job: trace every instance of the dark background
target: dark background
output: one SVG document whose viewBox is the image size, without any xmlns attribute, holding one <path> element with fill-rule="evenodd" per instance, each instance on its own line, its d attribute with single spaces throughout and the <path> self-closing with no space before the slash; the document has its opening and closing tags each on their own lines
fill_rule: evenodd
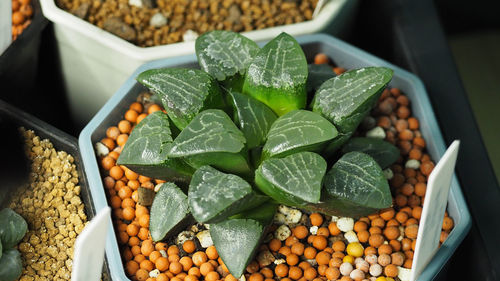
<svg viewBox="0 0 500 281">
<path fill-rule="evenodd" d="M 500 1 L 490 0 L 467 1 L 463 0 L 359 0 L 358 10 L 351 26 L 339 36 L 346 41 L 408 70 L 419 76 L 425 84 L 447 144 L 458 138 L 462 141 L 457 167 L 457 173 L 473 219 L 473 228 L 436 280 L 500 280 L 500 197 L 500 190 L 497 178 L 500 174 L 500 119 L 497 113 L 500 103 Z M 1 91 L 0 98 L 77 137 L 81 129 L 72 123 L 66 104 L 57 57 L 57 49 L 51 24 L 46 21 L 39 23 L 39 43 L 31 49 L 22 50 L 22 56 L 37 54 L 38 60 L 27 60 L 27 64 L 17 69 L 8 65 L 13 63 L 0 60 L 0 82 L 4 87 Z M 30 75 L 34 75 L 35 84 L 23 83 Z"/>
</svg>

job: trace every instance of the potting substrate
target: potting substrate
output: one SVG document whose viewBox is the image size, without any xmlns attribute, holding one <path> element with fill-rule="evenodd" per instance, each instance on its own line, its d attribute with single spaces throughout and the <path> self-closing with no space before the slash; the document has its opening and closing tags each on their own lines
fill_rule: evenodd
<svg viewBox="0 0 500 281">
<path fill-rule="evenodd" d="M 268 235 L 259 249 L 255 260 L 247 267 L 245 278 L 251 281 L 268 279 L 295 280 L 304 279 L 333 280 L 359 280 L 371 278 L 381 281 L 408 274 L 411 267 L 427 179 L 435 164 L 426 152 L 425 142 L 419 130 L 419 122 L 411 113 L 409 99 L 397 88 L 385 90 L 371 116 L 365 119 L 357 135 L 383 139 L 396 145 L 400 149 L 401 155 L 396 164 L 384 171 L 389 180 L 394 199 L 394 207 L 357 220 L 345 217 L 329 217 L 281 205 Z M 113 220 L 127 274 L 133 280 L 186 280 L 193 281 L 202 278 L 206 280 L 236 280 L 227 270 L 217 254 L 208 230 L 209 225 L 195 224 L 164 242 L 153 243 L 149 233 L 149 203 L 140 200 L 143 193 L 154 193 L 155 187 L 164 181 L 151 179 L 137 174 L 123 166 L 116 165 L 116 161 L 133 127 L 148 115 L 163 108 L 151 101 L 150 94 L 146 92 L 140 95 L 127 111 L 123 112 L 123 120 L 106 130 L 106 134 L 100 142 L 96 144 L 97 151 L 110 151 L 100 155 L 99 160 L 104 176 L 103 180 L 109 204 L 113 209 Z M 444 242 L 453 227 L 453 220 L 446 214 L 440 241 Z M 328 63 L 328 59 L 323 53 L 315 56 L 315 63 L 320 64 Z M 331 66 L 339 74 L 343 72 L 343 68 Z"/>
<path fill-rule="evenodd" d="M 19 35 L 31 24 L 31 19 L 33 15 L 33 8 L 31 4 L 31 0 L 12 0 L 12 41 L 16 40 Z"/>
</svg>

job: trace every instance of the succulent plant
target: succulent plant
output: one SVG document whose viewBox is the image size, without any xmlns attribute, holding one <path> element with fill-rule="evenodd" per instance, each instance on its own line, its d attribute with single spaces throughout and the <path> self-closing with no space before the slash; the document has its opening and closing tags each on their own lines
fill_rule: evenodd
<svg viewBox="0 0 500 281">
<path fill-rule="evenodd" d="M 9 208 L 4 208 L 0 213 L 0 280 L 7 281 L 17 280 L 20 276 L 22 272 L 22 262 L 20 252 L 14 247 L 19 243 L 26 233 L 28 227 L 24 218 Z"/>
<path fill-rule="evenodd" d="M 162 240 L 189 222 L 210 223 L 210 233 L 222 260 L 235 277 L 241 276 L 250 261 L 275 213 L 278 203 L 330 215 L 361 216 L 392 205 L 392 197 L 381 167 L 387 167 L 397 159 L 399 152 L 394 146 L 381 140 L 365 138 L 350 138 L 358 126 L 368 114 L 391 79 L 393 70 L 382 67 L 368 67 L 349 71 L 336 77 L 323 66 L 307 65 L 306 57 L 297 41 L 286 33 L 281 34 L 260 49 L 257 44 L 237 33 L 225 31 L 213 31 L 200 36 L 196 42 L 196 53 L 202 70 L 170 68 L 149 70 L 138 75 L 137 80 L 161 98 L 166 113 L 158 111 L 145 118 L 135 127 L 117 162 L 145 176 L 169 180 L 159 188 L 151 209 L 150 230 L 154 241 Z M 306 109 L 308 99 L 312 111 Z"/>
</svg>

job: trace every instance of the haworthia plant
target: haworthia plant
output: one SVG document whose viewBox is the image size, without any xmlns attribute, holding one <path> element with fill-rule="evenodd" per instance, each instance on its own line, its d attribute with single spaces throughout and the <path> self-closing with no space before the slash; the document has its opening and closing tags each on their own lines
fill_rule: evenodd
<svg viewBox="0 0 500 281">
<path fill-rule="evenodd" d="M 204 165 L 212 165 L 225 171 L 240 173 L 247 173 L 251 170 L 248 165 L 245 147 L 246 140 L 242 132 L 236 126 L 225 112 L 215 109 L 210 109 L 199 113 L 178 136 L 174 141 L 170 150 L 168 156 L 172 158 L 183 158 L 189 164 L 195 168 L 198 168 Z"/>
<path fill-rule="evenodd" d="M 235 218 L 229 219 L 222 222 L 210 225 L 210 234 L 219 255 L 226 266 L 234 277 L 239 278 L 244 272 L 247 266 L 252 259 L 261 241 L 266 228 L 272 220 L 276 210 L 276 205 L 271 205 L 264 208 L 257 208 L 255 212 L 253 218 L 247 217 L 248 214 L 242 214 Z"/>
<path fill-rule="evenodd" d="M 234 90 L 240 91 L 243 83 L 243 78 L 247 69 L 253 58 L 258 52 L 260 48 L 255 42 L 237 33 L 231 33 L 223 31 L 214 31 L 202 34 L 196 41 L 195 47 L 198 60 L 201 69 L 213 76 L 218 80 L 223 82 L 225 86 Z"/>
<path fill-rule="evenodd" d="M 393 75 L 393 70 L 385 67 L 368 67 L 349 71 L 328 80 L 322 84 L 315 94 L 312 104 L 313 111 L 317 112 L 332 122 L 340 132 L 339 137 L 348 136 L 343 138 L 342 143 L 336 142 L 329 150 L 336 148 L 345 143 L 362 121 L 369 113 L 375 104 L 383 90 L 391 80 Z"/>
<path fill-rule="evenodd" d="M 188 201 L 190 209 L 195 219 L 199 222 L 203 222 L 211 223 L 223 220 L 227 217 L 255 207 L 268 200 L 267 196 L 260 195 L 253 191 L 251 185 L 243 179 L 235 175 L 223 173 L 209 166 L 202 166 L 194 174 L 189 187 L 188 196 Z"/>
<path fill-rule="evenodd" d="M 235 111 L 235 123 L 239 124 L 239 126 L 247 141 L 247 146 L 249 150 L 263 144 L 266 138 L 266 136 L 271 126 L 277 118 L 276 114 L 271 109 L 261 102 L 248 96 L 233 91 L 230 95 Z"/>
<path fill-rule="evenodd" d="M 400 155 L 399 149 L 390 143 L 380 139 L 373 138 L 359 137 L 351 138 L 342 148 L 342 153 L 347 153 L 353 151 L 357 151 L 365 153 L 371 156 L 379 165 L 383 169 L 387 168 L 397 160 Z"/>
<path fill-rule="evenodd" d="M 307 63 L 305 56 L 300 46 L 294 38 L 285 33 L 282 33 L 265 45 L 257 54 L 248 68 L 247 74 L 243 86 L 243 93 L 249 95 L 266 104 L 280 116 L 292 110 L 305 108 L 306 104 L 306 83 L 308 74 Z"/>
<path fill-rule="evenodd" d="M 264 159 L 271 157 L 281 157 L 302 151 L 319 151 L 325 143 L 333 139 L 337 136 L 337 130 L 330 122 L 318 114 L 310 111 L 302 110 L 294 110 L 280 117 L 274 122 L 269 131 L 267 136 L 267 140 L 263 148 L 262 154 Z"/>
<path fill-rule="evenodd" d="M 18 250 L 14 248 L 23 238 L 27 232 L 28 226 L 24 218 L 11 209 L 9 208 L 4 208 L 0 213 L 0 280 L 5 281 L 10 281 L 17 280 L 20 276 L 22 272 L 22 263 L 20 254 Z"/>
<path fill-rule="evenodd" d="M 170 233 L 176 230 L 184 222 L 188 221 L 189 213 L 188 199 L 181 189 L 173 183 L 163 183 L 160 188 L 155 197 L 151 207 L 150 226 L 150 231 L 153 241 L 158 241 L 162 240 Z"/>
<path fill-rule="evenodd" d="M 358 217 L 370 214 L 379 209 L 390 207 L 392 203 L 392 198 L 388 183 L 380 167 L 374 159 L 365 153 L 353 151 L 345 154 L 337 161 L 326 175 L 324 181 L 324 192 L 320 204 L 312 205 L 307 206 L 309 209 L 322 212 L 329 215 Z"/>
<path fill-rule="evenodd" d="M 319 202 L 323 178 L 327 168 L 327 162 L 319 155 L 312 152 L 301 152 L 290 155 L 284 158 L 270 159 L 264 161 L 257 170 L 255 174 L 255 182 L 260 190 L 271 197 L 279 203 L 300 207 L 308 203 L 315 203 Z"/>
<path fill-rule="evenodd" d="M 9 249 L 4 251 L 0 260 L 0 280 L 5 281 L 12 281 L 17 280 L 21 276 L 23 267 L 22 264 L 21 256 L 18 250 L 14 249 Z"/>
<path fill-rule="evenodd" d="M 131 133 L 117 161 L 118 165 L 123 165 L 139 174 L 152 178 L 183 182 L 189 182 L 191 175 L 195 170 L 180 159 L 173 159 L 168 157 L 168 153 L 172 145 L 173 140 L 171 134 L 168 116 L 160 110 L 149 115 L 138 124 Z"/>
<path fill-rule="evenodd" d="M 138 77 L 139 81 L 160 96 L 169 117 L 181 131 L 173 141 L 165 114 L 158 113 L 136 127 L 123 151 L 119 163 L 128 158 L 128 165 L 144 163 L 154 171 L 161 171 L 162 160 L 177 160 L 190 166 L 195 171 L 191 177 L 187 196 L 172 183 L 164 184 L 154 198 L 151 212 L 150 227 L 153 240 L 160 240 L 192 218 L 201 223 L 210 223 L 210 234 L 220 256 L 232 275 L 240 278 L 249 263 L 276 211 L 276 204 L 281 203 L 327 214 L 358 217 L 389 206 L 392 200 L 387 182 L 377 161 L 383 166 L 390 165 L 396 156 L 395 150 L 387 144 L 370 140 L 354 139 L 346 145 L 338 156 L 328 158 L 332 167 L 327 175 L 327 161 L 316 152 L 329 156 L 348 141 L 363 118 L 367 115 L 392 76 L 392 69 L 373 67 L 350 71 L 335 77 L 330 66 L 307 66 L 305 56 L 299 44 L 289 35 L 282 33 L 259 50 L 256 44 L 236 33 L 225 31 L 212 31 L 199 36 L 195 45 L 201 70 L 169 69 L 146 71 Z M 312 111 L 304 110 L 307 98 L 306 91 L 316 92 L 311 103 Z M 241 95 L 239 88 L 244 77 Z M 233 107 L 226 107 L 226 101 Z M 152 158 L 151 153 L 159 154 Z"/>
<path fill-rule="evenodd" d="M 172 68 L 158 69 L 148 70 L 140 74 L 137 78 L 138 81 L 160 96 L 163 104 L 173 122 L 180 130 L 184 129 L 195 116 L 204 109 L 211 108 L 216 108 L 225 109 L 225 104 L 222 97 L 221 91 L 215 79 L 204 71 L 194 69 Z"/>
</svg>

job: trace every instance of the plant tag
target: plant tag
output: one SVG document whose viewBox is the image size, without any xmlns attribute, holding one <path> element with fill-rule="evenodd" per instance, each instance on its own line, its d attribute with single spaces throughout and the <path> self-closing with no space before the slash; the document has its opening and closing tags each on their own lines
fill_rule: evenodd
<svg viewBox="0 0 500 281">
<path fill-rule="evenodd" d="M 107 207 L 98 212 L 84 229 L 78 237 L 75 243 L 75 247 L 71 281 L 97 281 L 101 280 L 101 271 L 103 266 L 104 258 L 105 244 L 108 230 L 111 219 L 110 213 L 111 209 Z"/>
<path fill-rule="evenodd" d="M 429 177 L 418 233 L 411 273 L 409 281 L 415 281 L 435 254 L 438 248 L 444 215 L 447 205 L 448 195 L 453 174 L 458 153 L 459 145 L 459 141 L 455 140 L 449 147 L 443 156 L 437 164 Z"/>
<path fill-rule="evenodd" d="M 12 15 L 11 3 L 12 5 L 11 1 L 0 1 L 0 56 L 4 51 L 10 45 L 12 36 L 11 34 L 12 18 L 11 13 Z"/>
<path fill-rule="evenodd" d="M 327 2 L 329 1 L 327 0 L 319 0 L 317 3 L 315 10 L 313 12 L 312 18 L 314 19 L 319 13 L 321 9 L 326 3 Z"/>
</svg>

